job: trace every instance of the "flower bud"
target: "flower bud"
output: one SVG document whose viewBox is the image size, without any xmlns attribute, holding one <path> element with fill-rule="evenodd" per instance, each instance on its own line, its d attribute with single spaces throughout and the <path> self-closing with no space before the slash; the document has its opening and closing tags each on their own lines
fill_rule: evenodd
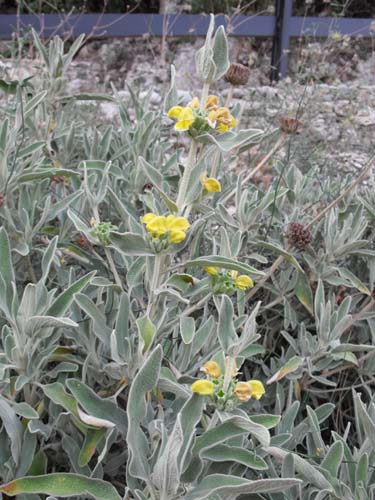
<svg viewBox="0 0 375 500">
<path fill-rule="evenodd" d="M 208 361 L 202 366 L 201 371 L 213 378 L 219 378 L 221 374 L 221 369 L 217 362 L 213 361 Z"/>
</svg>

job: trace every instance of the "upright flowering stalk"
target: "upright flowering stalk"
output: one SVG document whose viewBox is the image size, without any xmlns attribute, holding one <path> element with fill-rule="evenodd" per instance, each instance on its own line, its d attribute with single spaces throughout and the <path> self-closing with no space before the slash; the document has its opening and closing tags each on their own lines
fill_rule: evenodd
<svg viewBox="0 0 375 500">
<path fill-rule="evenodd" d="M 212 14 L 204 46 L 196 53 L 196 70 L 198 78 L 202 81 L 203 87 L 200 100 L 196 96 L 188 106 L 172 106 L 168 112 L 168 116 L 176 121 L 175 130 L 188 133 L 192 139 L 183 175 L 180 182 L 177 200 L 177 205 L 179 213 L 183 212 L 186 206 L 187 194 L 192 182 L 198 182 L 198 179 L 192 179 L 192 173 L 195 166 L 198 147 L 199 135 L 216 130 L 221 134 L 235 125 L 235 120 L 227 108 L 219 107 L 217 96 L 209 96 L 209 85 L 223 76 L 229 68 L 228 43 L 224 28 L 220 26 L 214 34 L 215 19 Z M 176 104 L 177 92 L 174 87 L 174 68 L 172 74 L 172 85 L 168 97 L 173 97 Z M 168 99 L 168 104 L 173 100 Z"/>
</svg>

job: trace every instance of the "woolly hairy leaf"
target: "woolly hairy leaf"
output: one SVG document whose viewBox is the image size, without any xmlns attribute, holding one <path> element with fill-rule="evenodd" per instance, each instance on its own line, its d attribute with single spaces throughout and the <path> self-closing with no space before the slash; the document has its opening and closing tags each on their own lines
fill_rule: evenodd
<svg viewBox="0 0 375 500">
<path fill-rule="evenodd" d="M 282 492 L 290 488 L 301 484 L 300 479 L 259 479 L 254 481 L 250 481 L 246 479 L 235 476 L 219 474 L 214 474 L 205 477 L 191 492 L 186 495 L 186 500 L 202 500 L 212 498 L 214 494 L 219 494 L 223 497 L 233 495 L 265 493 Z"/>
<path fill-rule="evenodd" d="M 17 479 L 4 485 L 0 486 L 0 491 L 9 496 L 25 494 L 40 494 L 55 495 L 63 498 L 82 495 L 88 495 L 93 498 L 99 500 L 121 500 L 120 496 L 114 487 L 109 483 L 99 479 L 95 479 L 71 473 L 53 473 L 48 475 L 38 476 L 30 476 Z"/>
<path fill-rule="evenodd" d="M 148 462 L 149 445 L 146 436 L 141 428 L 141 424 L 146 414 L 146 394 L 154 388 L 157 384 L 160 372 L 160 367 L 163 354 L 161 346 L 157 346 L 149 355 L 144 362 L 133 381 L 129 392 L 128 403 L 128 417 L 129 421 L 128 428 L 127 439 L 129 451 L 128 470 L 128 474 L 132 477 L 147 480 L 150 474 L 150 470 Z"/>
</svg>

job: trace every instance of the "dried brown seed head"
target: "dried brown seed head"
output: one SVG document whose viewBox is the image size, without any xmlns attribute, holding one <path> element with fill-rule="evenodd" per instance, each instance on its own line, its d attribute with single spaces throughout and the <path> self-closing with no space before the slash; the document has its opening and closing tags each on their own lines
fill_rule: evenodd
<svg viewBox="0 0 375 500">
<path fill-rule="evenodd" d="M 238 86 L 247 84 L 250 74 L 250 70 L 248 67 L 238 63 L 232 63 L 224 76 L 225 80 L 230 83 L 234 86 Z"/>
<path fill-rule="evenodd" d="M 285 234 L 288 242 L 291 246 L 300 250 L 304 250 L 312 241 L 312 236 L 310 230 L 303 225 L 299 223 L 294 222 L 290 223 Z"/>
<path fill-rule="evenodd" d="M 286 133 L 289 134 L 295 134 L 299 132 L 302 124 L 301 123 L 298 119 L 290 117 L 285 116 L 281 116 L 279 121 L 281 130 Z"/>
</svg>

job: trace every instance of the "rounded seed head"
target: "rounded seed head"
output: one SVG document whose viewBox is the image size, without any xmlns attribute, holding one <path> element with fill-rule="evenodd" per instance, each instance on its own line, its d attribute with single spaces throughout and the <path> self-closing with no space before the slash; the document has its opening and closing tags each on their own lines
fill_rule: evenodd
<svg viewBox="0 0 375 500">
<path fill-rule="evenodd" d="M 308 229 L 302 224 L 295 222 L 290 223 L 285 234 L 286 238 L 287 238 L 288 242 L 291 246 L 300 250 L 304 250 L 312 241 L 312 236 L 310 230 Z"/>
<path fill-rule="evenodd" d="M 301 123 L 298 119 L 286 116 L 282 116 L 279 121 L 281 130 L 286 133 L 289 134 L 294 134 L 298 133 L 302 124 Z"/>
<path fill-rule="evenodd" d="M 250 70 L 248 67 L 238 63 L 232 63 L 224 76 L 225 80 L 230 83 L 234 86 L 239 86 L 247 84 L 250 74 Z"/>
</svg>

